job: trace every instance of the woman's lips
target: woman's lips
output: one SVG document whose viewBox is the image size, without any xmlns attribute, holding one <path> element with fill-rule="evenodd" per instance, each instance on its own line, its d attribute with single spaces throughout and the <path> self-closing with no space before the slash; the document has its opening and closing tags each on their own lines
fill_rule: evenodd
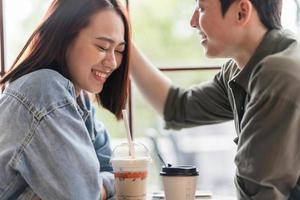
<svg viewBox="0 0 300 200">
<path fill-rule="evenodd" d="M 104 83 L 108 77 L 109 75 L 109 74 L 102 72 L 98 70 L 92 69 L 92 72 L 96 80 L 97 80 L 102 83 Z"/>
</svg>

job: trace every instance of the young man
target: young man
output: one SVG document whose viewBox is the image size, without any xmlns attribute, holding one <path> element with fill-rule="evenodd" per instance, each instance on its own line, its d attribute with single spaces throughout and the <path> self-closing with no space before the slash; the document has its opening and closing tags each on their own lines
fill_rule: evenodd
<svg viewBox="0 0 300 200">
<path fill-rule="evenodd" d="M 175 129 L 225 121 L 234 119 L 237 133 L 235 141 L 237 145 L 237 151 L 235 162 L 237 167 L 235 181 L 238 199 L 273 200 L 300 199 L 300 91 L 300 49 L 296 40 L 288 33 L 281 30 L 280 17 L 282 0 L 197 0 L 196 7 L 191 19 L 191 26 L 199 30 L 201 41 L 208 57 L 232 58 L 222 66 L 221 71 L 210 81 L 187 90 L 173 86 L 170 80 L 161 73 L 134 47 L 133 52 L 133 60 L 132 75 L 135 81 L 146 97 L 158 112 L 163 115 L 166 122 L 166 127 Z M 154 87 L 154 83 L 160 87 Z"/>
</svg>

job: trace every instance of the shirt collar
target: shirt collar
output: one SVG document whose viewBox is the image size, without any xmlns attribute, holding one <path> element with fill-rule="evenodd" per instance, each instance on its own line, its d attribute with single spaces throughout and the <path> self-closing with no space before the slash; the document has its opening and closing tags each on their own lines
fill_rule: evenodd
<svg viewBox="0 0 300 200">
<path fill-rule="evenodd" d="M 288 31 L 273 29 L 266 33 L 263 39 L 250 59 L 243 69 L 230 81 L 232 81 L 238 84 L 248 93 L 248 83 L 252 72 L 255 66 L 262 60 L 269 55 L 282 51 L 295 41 L 294 36 L 290 33 Z"/>
</svg>

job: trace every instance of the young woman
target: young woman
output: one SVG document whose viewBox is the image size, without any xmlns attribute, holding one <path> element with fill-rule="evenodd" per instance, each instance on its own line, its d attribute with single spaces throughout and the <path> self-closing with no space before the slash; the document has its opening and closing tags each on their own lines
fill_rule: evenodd
<svg viewBox="0 0 300 200">
<path fill-rule="evenodd" d="M 0 85 L 7 85 L 0 99 L 0 199 L 30 199 L 34 198 L 63 200 L 68 199 L 93 200 L 113 198 L 114 193 L 112 169 L 110 162 L 111 151 L 107 132 L 103 125 L 95 122 L 94 111 L 88 98 L 87 92 L 94 94 L 99 104 L 113 113 L 117 119 L 121 119 L 121 111 L 124 107 L 127 97 L 130 33 L 130 27 L 126 12 L 117 0 L 53 0 L 42 22 L 32 34 L 10 70 L 0 81 Z"/>
</svg>

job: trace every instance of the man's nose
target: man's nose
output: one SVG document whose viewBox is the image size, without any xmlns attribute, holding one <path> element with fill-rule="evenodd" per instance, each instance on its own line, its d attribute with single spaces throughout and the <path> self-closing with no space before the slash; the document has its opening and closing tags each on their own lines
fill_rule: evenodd
<svg viewBox="0 0 300 200">
<path fill-rule="evenodd" d="M 191 27 L 196 28 L 199 26 L 199 12 L 195 9 L 193 14 L 190 20 L 190 23 Z"/>
</svg>

